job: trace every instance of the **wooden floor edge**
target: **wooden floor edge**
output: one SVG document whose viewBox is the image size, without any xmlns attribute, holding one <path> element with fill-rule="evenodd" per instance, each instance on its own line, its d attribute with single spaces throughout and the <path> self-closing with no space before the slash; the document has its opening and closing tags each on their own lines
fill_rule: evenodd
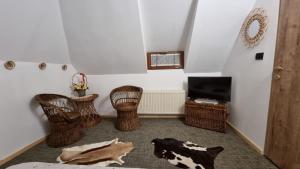
<svg viewBox="0 0 300 169">
<path fill-rule="evenodd" d="M 235 133 L 247 144 L 252 148 L 258 153 L 262 155 L 264 155 L 264 153 L 262 149 L 257 145 L 248 137 L 242 132 L 232 124 L 229 122 L 227 122 L 228 125 L 234 132 Z"/>
<path fill-rule="evenodd" d="M 41 143 L 46 140 L 46 137 L 48 136 L 45 136 L 41 138 L 26 146 L 25 146 L 22 148 L 4 158 L 5 159 L 0 160 L 0 166 L 1 166 L 17 157 L 18 156 L 22 154 L 33 147 Z"/>
</svg>

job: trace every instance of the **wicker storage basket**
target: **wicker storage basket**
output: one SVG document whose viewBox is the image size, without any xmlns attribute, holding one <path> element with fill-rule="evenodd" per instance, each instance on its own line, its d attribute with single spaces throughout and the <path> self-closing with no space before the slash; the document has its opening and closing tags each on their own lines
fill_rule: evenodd
<svg viewBox="0 0 300 169">
<path fill-rule="evenodd" d="M 226 129 L 226 125 L 228 114 L 228 105 L 224 103 L 225 104 L 219 104 L 215 105 L 213 104 L 209 104 L 197 103 L 191 100 L 187 100 L 185 106 L 185 123 L 192 126 L 211 130 L 225 133 Z"/>
</svg>

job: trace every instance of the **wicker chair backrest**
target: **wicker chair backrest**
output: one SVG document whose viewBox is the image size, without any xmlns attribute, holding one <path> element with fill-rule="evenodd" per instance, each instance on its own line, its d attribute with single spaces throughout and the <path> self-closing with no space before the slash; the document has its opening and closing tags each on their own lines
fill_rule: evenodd
<svg viewBox="0 0 300 169">
<path fill-rule="evenodd" d="M 141 99 L 142 93 L 143 93 L 143 89 L 139 87 L 133 86 L 123 86 L 118 88 L 117 88 L 111 91 L 110 96 L 111 101 L 112 105 L 116 110 L 117 106 L 118 105 L 124 103 L 134 103 L 136 106 L 137 107 Z"/>
<path fill-rule="evenodd" d="M 77 108 L 76 104 L 69 98 L 65 96 L 54 94 L 40 94 L 35 96 L 36 101 L 40 103 L 41 106 L 49 121 L 55 123 L 62 122 L 66 122 L 66 119 L 64 113 L 67 112 L 76 112 Z"/>
</svg>

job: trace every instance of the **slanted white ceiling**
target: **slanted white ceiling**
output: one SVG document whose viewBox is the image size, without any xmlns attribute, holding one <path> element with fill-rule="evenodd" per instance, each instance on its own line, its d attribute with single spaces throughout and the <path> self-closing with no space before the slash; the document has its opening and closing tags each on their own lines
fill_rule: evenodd
<svg viewBox="0 0 300 169">
<path fill-rule="evenodd" d="M 89 74 L 116 74 L 147 73 L 146 51 L 166 51 L 185 50 L 185 72 L 221 72 L 237 37 L 243 21 L 256 0 L 146 0 L 28 0 L 24 1 L 18 0 L 0 0 L 0 60 L 12 59 L 19 61 L 63 63 L 71 62 L 77 70 Z"/>
<path fill-rule="evenodd" d="M 146 62 L 144 48 L 138 3 L 138 0 L 61 0 L 61 7 L 64 24 L 72 62 L 76 69 L 79 71 L 87 72 L 89 74 L 107 74 L 130 73 L 146 73 Z"/>
<path fill-rule="evenodd" d="M 192 20 L 192 16 L 195 11 L 192 5 L 195 5 L 196 1 L 190 0 L 140 0 L 140 8 L 142 21 L 144 42 L 145 42 L 145 47 L 147 52 L 156 51 L 180 51 L 185 50 L 186 45 L 187 35 L 191 25 Z"/>
<path fill-rule="evenodd" d="M 251 9 L 255 1 L 256 0 L 198 0 L 197 8 L 194 20 L 194 24 L 189 36 L 190 36 L 190 41 L 186 49 L 186 72 L 221 72 L 226 61 L 237 37 L 241 28 L 242 23 Z"/>
<path fill-rule="evenodd" d="M 67 44 L 65 38 L 60 12 L 59 4 L 58 0 L 0 0 L 0 60 L 7 60 L 7 59 L 20 61 L 37 62 L 66 63 L 70 63 Z"/>
</svg>

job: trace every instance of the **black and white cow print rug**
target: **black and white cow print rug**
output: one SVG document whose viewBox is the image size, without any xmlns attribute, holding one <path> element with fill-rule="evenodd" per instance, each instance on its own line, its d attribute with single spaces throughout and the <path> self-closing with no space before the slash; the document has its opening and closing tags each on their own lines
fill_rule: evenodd
<svg viewBox="0 0 300 169">
<path fill-rule="evenodd" d="M 200 146 L 191 142 L 187 141 L 185 142 L 170 138 L 167 138 L 163 139 L 154 139 L 151 144 L 154 144 L 154 153 L 158 158 L 162 158 L 166 159 L 172 164 L 178 167 L 186 169 L 214 169 L 214 161 L 216 157 L 220 152 L 224 150 L 224 148 L 219 146 L 218 147 L 206 148 Z"/>
</svg>

